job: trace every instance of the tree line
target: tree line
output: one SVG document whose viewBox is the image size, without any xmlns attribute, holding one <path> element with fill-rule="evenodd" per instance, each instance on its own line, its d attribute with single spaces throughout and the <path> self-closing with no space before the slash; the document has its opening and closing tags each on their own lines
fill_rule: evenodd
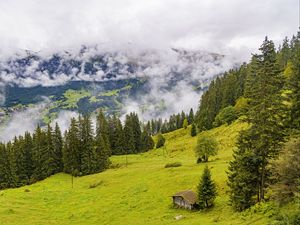
<svg viewBox="0 0 300 225">
<path fill-rule="evenodd" d="M 234 158 L 230 163 L 228 170 L 228 185 L 230 189 L 230 200 L 233 207 L 237 210 L 243 210 L 258 202 L 266 201 L 266 193 L 269 189 L 274 191 L 273 197 L 280 197 L 285 200 L 292 200 L 299 194 L 300 186 L 299 166 L 300 152 L 299 146 L 300 137 L 300 31 L 297 36 L 293 36 L 290 41 L 286 37 L 281 46 L 276 50 L 274 43 L 266 37 L 259 49 L 259 53 L 253 55 L 249 63 L 245 63 L 238 68 L 225 73 L 222 77 L 218 78 L 210 84 L 209 89 L 201 96 L 201 104 L 196 115 L 196 124 L 199 130 L 205 130 L 225 123 L 229 123 L 239 116 L 243 116 L 243 120 L 249 124 L 250 128 L 241 132 L 237 142 L 237 148 L 234 152 Z"/>
<path fill-rule="evenodd" d="M 38 125 L 33 133 L 28 132 L 15 138 L 7 143 L 0 143 L 0 189 L 18 187 L 36 182 L 57 173 L 62 172 L 68 173 L 74 176 L 80 176 L 100 172 L 108 168 L 110 163 L 109 158 L 112 154 L 116 155 L 138 153 L 145 152 L 154 147 L 154 142 L 151 136 L 151 132 L 146 126 L 142 126 L 137 114 L 133 112 L 126 116 L 124 126 L 117 116 L 106 117 L 101 110 L 96 118 L 96 125 L 94 130 L 92 121 L 90 115 L 80 116 L 77 118 L 72 118 L 68 130 L 62 135 L 59 125 L 56 123 L 54 129 L 49 125 L 44 130 Z"/>
<path fill-rule="evenodd" d="M 193 124 L 194 122 L 194 117 L 195 117 L 193 109 L 191 108 L 188 114 L 183 111 L 181 113 L 175 114 L 170 115 L 169 119 L 162 120 L 164 119 L 161 118 L 157 119 L 153 119 L 149 121 L 148 121 L 147 125 L 151 131 L 151 134 L 154 135 L 160 133 L 165 134 L 163 133 L 168 133 L 181 128 L 185 128 L 189 125 Z"/>
</svg>

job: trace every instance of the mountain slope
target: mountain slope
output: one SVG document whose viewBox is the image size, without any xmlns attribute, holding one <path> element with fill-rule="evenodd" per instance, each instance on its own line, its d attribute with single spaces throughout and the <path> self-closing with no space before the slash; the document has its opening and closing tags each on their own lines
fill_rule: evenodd
<svg viewBox="0 0 300 225">
<path fill-rule="evenodd" d="M 216 205 L 212 210 L 201 212 L 192 212 L 173 208 L 171 195 L 178 191 L 188 189 L 195 190 L 205 164 L 196 164 L 193 151 L 197 138 L 190 137 L 189 130 L 182 129 L 166 134 L 166 148 L 157 149 L 144 154 L 127 156 L 128 164 L 126 165 L 126 156 L 112 156 L 112 168 L 102 173 L 74 179 L 74 188 L 72 188 L 71 177 L 65 174 L 58 174 L 35 184 L 16 189 L 1 191 L 0 204 L 0 214 L 1 222 L 5 221 L 5 224 L 42 224 L 47 220 L 47 224 L 161 224 L 219 224 L 246 224 L 267 224 L 268 217 L 261 213 L 246 212 L 242 214 L 233 212 L 228 203 L 228 198 L 225 194 L 226 190 L 226 172 L 229 160 L 231 160 L 235 140 L 240 130 L 247 128 L 247 125 L 236 121 L 234 124 L 213 129 L 208 132 L 216 137 L 220 144 L 221 148 L 218 155 L 207 164 L 211 169 L 213 178 L 217 183 L 219 195 L 216 200 Z M 166 163 L 180 161 L 183 166 L 175 168 L 164 168 Z M 182 219 L 177 221 L 173 218 L 177 215 L 183 215 Z"/>
<path fill-rule="evenodd" d="M 117 113 L 121 114 L 132 110 L 144 112 L 147 119 L 181 111 L 182 109 L 186 111 L 195 106 L 196 102 L 193 98 L 198 98 L 199 94 L 206 88 L 212 79 L 231 67 L 232 63 L 224 56 L 207 52 L 172 49 L 166 51 L 150 50 L 137 52 L 128 50 L 113 52 L 100 50 L 96 47 L 84 47 L 78 52 L 63 52 L 47 55 L 39 53 L 25 52 L 0 60 L 0 102 L 1 108 L 0 121 L 4 120 L 3 115 L 9 116 L 14 112 L 20 112 L 42 102 L 48 102 L 44 114 L 44 124 L 56 117 L 61 110 L 76 111 L 80 113 L 92 113 L 98 108 L 103 108 L 108 114 Z"/>
</svg>

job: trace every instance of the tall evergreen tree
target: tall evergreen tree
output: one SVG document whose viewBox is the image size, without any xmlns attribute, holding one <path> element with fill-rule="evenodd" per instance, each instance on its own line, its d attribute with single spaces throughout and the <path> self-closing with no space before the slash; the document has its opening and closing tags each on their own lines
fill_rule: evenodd
<svg viewBox="0 0 300 225">
<path fill-rule="evenodd" d="M 269 162 L 277 156 L 284 136 L 284 130 L 282 118 L 283 112 L 282 100 L 280 91 L 282 87 L 282 79 L 280 73 L 279 67 L 276 60 L 276 53 L 273 42 L 266 38 L 260 49 L 261 55 L 254 55 L 252 59 L 252 73 L 250 77 L 246 94 L 250 101 L 250 108 L 247 116 L 247 120 L 251 125 L 248 131 L 241 136 L 238 143 L 239 150 L 235 152 L 235 159 L 229 168 L 229 185 L 231 188 L 231 200 L 235 206 L 243 202 L 247 207 L 252 204 L 250 196 L 255 192 L 257 196 L 257 201 L 262 201 L 264 198 L 265 188 L 267 187 L 269 175 L 268 166 Z M 255 162 L 252 173 L 257 176 L 252 180 L 256 180 L 254 187 L 252 183 L 246 183 L 240 188 L 241 181 L 237 171 L 242 174 L 250 170 L 243 166 L 246 160 L 250 163 Z M 248 189 L 247 193 L 243 193 L 241 189 Z M 239 199 L 234 197 L 242 194 Z"/>
<path fill-rule="evenodd" d="M 84 175 L 85 175 L 93 173 L 97 171 L 97 163 L 98 165 L 96 152 L 94 147 L 93 134 L 92 126 L 90 118 L 88 115 L 87 115 L 80 119 L 79 124 L 80 144 L 80 158 L 81 156 L 80 165 L 80 170 L 83 176 Z"/>
<path fill-rule="evenodd" d="M 189 125 L 193 123 L 194 121 L 194 112 L 192 107 L 189 112 L 188 119 L 188 123 Z"/>
<path fill-rule="evenodd" d="M 55 125 L 55 128 L 53 134 L 53 154 L 52 156 L 54 160 L 55 165 L 54 168 L 55 168 L 54 173 L 62 172 L 63 170 L 63 159 L 62 161 L 63 156 L 62 152 L 63 146 L 63 140 L 60 128 L 57 122 Z"/>
<path fill-rule="evenodd" d="M 69 130 L 65 134 L 65 142 L 63 150 L 63 156 L 64 172 L 72 174 L 78 174 L 80 171 L 81 160 L 80 145 L 80 136 L 79 132 L 78 123 L 75 118 L 72 118 Z"/>
<path fill-rule="evenodd" d="M 215 198 L 217 194 L 216 186 L 212 179 L 211 180 L 211 175 L 210 171 L 207 166 L 206 166 L 201 177 L 201 179 L 198 186 L 198 202 L 201 208 L 202 207 L 208 208 L 214 205 L 213 204 Z"/>
<path fill-rule="evenodd" d="M 45 132 L 41 129 L 39 125 L 38 125 L 34 133 L 33 138 L 33 147 L 32 156 L 34 167 L 33 173 L 31 178 L 33 182 L 41 180 L 45 178 L 49 175 L 48 171 L 49 165 L 49 153 L 47 147 L 46 136 Z"/>
<path fill-rule="evenodd" d="M 124 131 L 124 141 L 125 139 L 124 145 L 124 149 L 126 154 L 128 154 L 135 153 L 136 151 L 135 146 L 136 148 L 135 138 L 132 125 L 130 116 L 128 115 L 126 115 L 125 123 L 123 133 Z"/>
<path fill-rule="evenodd" d="M 104 114 L 102 110 L 100 110 L 100 111 L 96 119 L 97 119 L 96 130 L 96 139 L 100 139 L 100 137 L 102 137 L 105 143 L 106 147 L 109 151 L 110 152 L 109 155 L 111 155 L 111 152 L 109 140 L 109 128 L 108 123 Z"/>
</svg>

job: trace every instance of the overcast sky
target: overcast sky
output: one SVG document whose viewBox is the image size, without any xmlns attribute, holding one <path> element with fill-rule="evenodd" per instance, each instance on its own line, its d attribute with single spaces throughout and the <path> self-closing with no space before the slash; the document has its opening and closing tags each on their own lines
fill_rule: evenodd
<svg viewBox="0 0 300 225">
<path fill-rule="evenodd" d="M 191 49 L 202 49 L 220 53 L 246 57 L 260 45 L 263 39 L 267 35 L 277 43 L 285 37 L 296 33 L 298 29 L 298 0 L 168 0 L 42 0 L 0 0 L 0 42 L 1 54 L 10 54 L 16 49 L 27 49 L 35 51 L 56 51 L 60 49 L 67 49 L 77 47 L 83 44 L 100 44 L 117 49 L 122 47 L 139 48 L 160 48 L 179 47 Z"/>
</svg>

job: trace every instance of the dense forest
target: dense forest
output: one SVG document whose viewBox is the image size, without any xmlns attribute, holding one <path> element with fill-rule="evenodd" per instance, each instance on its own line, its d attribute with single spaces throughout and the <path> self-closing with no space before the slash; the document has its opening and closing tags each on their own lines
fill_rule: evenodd
<svg viewBox="0 0 300 225">
<path fill-rule="evenodd" d="M 69 129 L 62 135 L 58 124 L 55 125 L 54 130 L 49 124 L 45 130 L 38 125 L 33 134 L 26 132 L 23 136 L 15 137 L 13 141 L 0 144 L 0 189 L 11 188 L 33 183 L 46 178 L 56 173 L 63 172 L 71 174 L 75 176 L 80 176 L 100 172 L 106 169 L 110 165 L 109 157 L 113 154 L 117 155 L 122 154 L 128 154 L 145 152 L 154 147 L 154 142 L 151 136 L 151 132 L 146 126 L 142 129 L 141 123 L 136 113 L 131 113 L 127 115 L 123 126 L 117 116 L 106 117 L 101 110 L 96 119 L 96 127 L 94 131 L 93 124 L 89 115 L 77 118 L 72 118 Z"/>
<path fill-rule="evenodd" d="M 230 162 L 228 170 L 228 184 L 230 188 L 230 200 L 233 207 L 239 211 L 246 209 L 258 202 L 265 201 L 270 198 L 276 198 L 286 202 L 294 200 L 299 195 L 300 179 L 300 98 L 300 31 L 297 36 L 293 36 L 290 41 L 286 37 L 280 47 L 276 49 L 273 42 L 266 37 L 257 54 L 253 55 L 249 63 L 245 63 L 238 68 L 228 72 L 211 83 L 209 88 L 201 98 L 201 103 L 195 119 L 197 126 L 200 131 L 206 130 L 222 124 L 229 123 L 239 117 L 250 124 L 250 128 L 241 132 L 237 142 L 237 148 L 234 153 L 234 160 Z"/>
</svg>

